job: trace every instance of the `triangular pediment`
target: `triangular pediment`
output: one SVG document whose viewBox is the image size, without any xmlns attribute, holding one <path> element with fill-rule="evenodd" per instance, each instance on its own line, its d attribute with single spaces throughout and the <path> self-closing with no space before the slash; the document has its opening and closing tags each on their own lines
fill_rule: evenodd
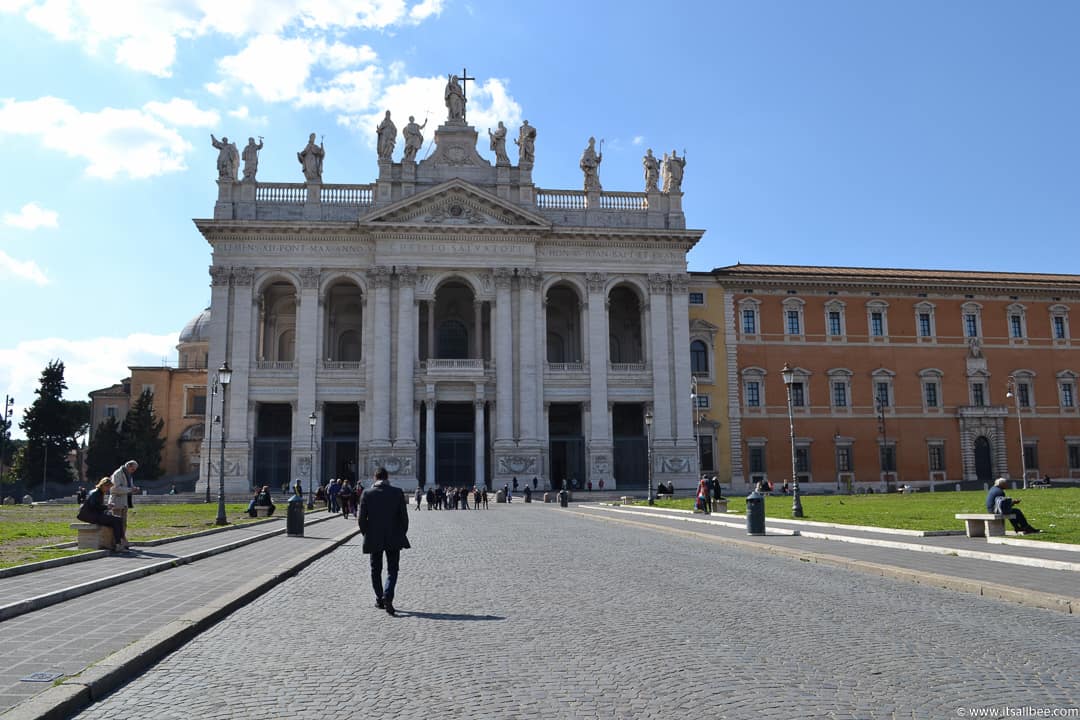
<svg viewBox="0 0 1080 720">
<path fill-rule="evenodd" d="M 407 225 L 417 227 L 440 227 L 469 226 L 549 228 L 551 224 L 547 219 L 535 212 L 500 198 L 463 180 L 455 179 L 373 211 L 358 219 L 362 225 L 377 226 Z"/>
</svg>

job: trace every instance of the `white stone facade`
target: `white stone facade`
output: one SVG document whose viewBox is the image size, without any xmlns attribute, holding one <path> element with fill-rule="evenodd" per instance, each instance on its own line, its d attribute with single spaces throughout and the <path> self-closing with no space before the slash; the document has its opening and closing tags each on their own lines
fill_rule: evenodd
<svg viewBox="0 0 1080 720">
<path fill-rule="evenodd" d="M 382 464 L 404 488 L 417 482 L 500 487 L 516 478 L 545 489 L 576 478 L 579 487 L 646 487 L 649 441 L 644 415 L 650 410 L 653 480 L 692 488 L 698 471 L 691 412 L 686 256 L 703 232 L 685 229 L 680 192 L 550 191 L 533 186 L 530 163 L 495 166 L 476 151 L 477 132 L 462 120 L 449 120 L 435 131 L 436 150 L 422 162 L 380 160 L 377 181 L 369 185 L 281 184 L 221 179 L 213 218 L 194 221 L 213 248 L 210 373 L 227 361 L 233 372 L 227 395 L 224 453 L 227 490 L 241 493 L 253 485 L 319 481 L 352 473 L 366 478 Z M 212 453 L 216 479 L 221 437 L 214 437 Z"/>
</svg>

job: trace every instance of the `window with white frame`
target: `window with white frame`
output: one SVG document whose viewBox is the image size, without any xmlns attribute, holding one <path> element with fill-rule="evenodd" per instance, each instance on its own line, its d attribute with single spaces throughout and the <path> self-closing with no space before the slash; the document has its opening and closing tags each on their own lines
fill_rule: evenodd
<svg viewBox="0 0 1080 720">
<path fill-rule="evenodd" d="M 924 412 L 933 409 L 940 409 L 942 405 L 941 393 L 943 372 L 935 368 L 921 370 L 919 374 L 921 380 Z"/>
<path fill-rule="evenodd" d="M 872 379 L 874 391 L 874 397 L 875 405 L 883 408 L 887 408 L 893 406 L 893 379 L 895 375 L 892 371 L 882 368 L 880 368 L 872 373 Z"/>
<path fill-rule="evenodd" d="M 852 372 L 845 368 L 835 368 L 828 371 L 831 408 L 841 410 L 849 410 L 851 402 L 851 391 L 850 387 Z"/>
<path fill-rule="evenodd" d="M 799 482 L 812 482 L 810 447 L 808 443 L 802 441 L 796 440 L 795 457 L 795 470 L 798 475 Z"/>
<path fill-rule="evenodd" d="M 788 298 L 783 302 L 784 322 L 785 335 L 789 337 L 797 336 L 800 337 L 804 334 L 804 308 L 805 304 L 801 299 L 795 298 Z"/>
<path fill-rule="evenodd" d="M 118 414 L 117 411 L 117 406 L 110 405 L 105 407 L 105 411 L 104 416 L 107 418 L 116 418 Z"/>
<path fill-rule="evenodd" d="M 1034 373 L 1029 370 L 1019 370 L 1014 372 L 1010 379 L 1012 382 L 1012 391 L 1016 394 L 1012 401 L 1025 409 L 1034 407 L 1034 382 L 1033 384 Z"/>
<path fill-rule="evenodd" d="M 1027 337 L 1026 322 L 1026 310 L 1025 306 L 1019 303 L 1012 303 L 1007 308 L 1007 313 L 1009 333 L 1009 337 L 1013 340 L 1023 339 Z"/>
<path fill-rule="evenodd" d="M 1069 310 L 1069 306 L 1059 304 L 1049 307 L 1051 322 L 1051 332 L 1053 341 L 1064 341 L 1069 339 L 1070 335 L 1068 318 Z"/>
<path fill-rule="evenodd" d="M 849 445 L 839 445 L 835 448 L 836 456 L 836 469 L 837 473 L 845 473 L 853 471 L 853 464 L 852 447 Z"/>
<path fill-rule="evenodd" d="M 896 471 L 896 465 L 895 444 L 893 440 L 886 441 L 882 439 L 879 443 L 879 463 L 881 472 L 891 473 Z"/>
<path fill-rule="evenodd" d="M 764 380 L 766 373 L 762 368 L 756 367 L 749 367 L 741 371 L 743 386 L 743 403 L 746 408 L 763 408 L 765 404 L 764 391 Z"/>
<path fill-rule="evenodd" d="M 964 329 L 964 336 L 967 338 L 979 338 L 982 336 L 981 315 L 981 304 L 970 302 L 962 305 L 962 314 Z"/>
<path fill-rule="evenodd" d="M 757 299 L 745 298 L 739 302 L 739 308 L 741 321 L 740 324 L 741 331 L 744 336 L 754 336 L 759 334 L 760 330 L 760 303 Z"/>
<path fill-rule="evenodd" d="M 807 405 L 806 390 L 804 382 L 800 381 L 795 381 L 791 383 L 790 388 L 791 402 L 793 407 L 804 407 Z"/>
<path fill-rule="evenodd" d="M 1074 441 L 1067 441 L 1067 459 L 1069 470 L 1080 470 L 1080 442 Z"/>
<path fill-rule="evenodd" d="M 1025 439 L 1024 450 L 1025 470 L 1029 472 L 1034 471 L 1038 472 L 1039 464 L 1039 457 L 1037 440 L 1029 439 Z"/>
<path fill-rule="evenodd" d="M 748 446 L 749 471 L 752 475 L 759 475 L 764 476 L 766 473 L 766 456 L 764 444 L 752 444 Z"/>
<path fill-rule="evenodd" d="M 944 442 L 939 440 L 930 440 L 928 443 L 928 464 L 930 472 L 945 472 L 945 461 Z"/>
<path fill-rule="evenodd" d="M 922 302 L 915 305 L 916 321 L 916 329 L 918 338 L 923 341 L 936 338 L 936 328 L 935 307 L 932 303 L 926 302 Z"/>
<path fill-rule="evenodd" d="M 971 405 L 979 407 L 984 407 L 986 404 L 985 383 L 980 380 L 970 380 L 969 384 Z"/>
<path fill-rule="evenodd" d="M 698 394 L 694 396 L 695 400 L 695 404 L 696 408 L 701 409 L 708 409 L 711 407 L 709 394 L 698 393 Z"/>
<path fill-rule="evenodd" d="M 711 433 L 698 435 L 699 459 L 700 471 L 703 473 L 716 471 L 715 456 L 714 447 L 713 443 L 714 439 Z"/>
<path fill-rule="evenodd" d="M 878 338 L 884 338 L 888 335 L 887 312 L 888 305 L 884 301 L 876 300 L 867 304 L 868 332 L 871 340 Z"/>
<path fill-rule="evenodd" d="M 185 394 L 185 416 L 204 416 L 206 413 L 206 390 L 205 386 L 185 386 L 184 390 Z"/>
<path fill-rule="evenodd" d="M 688 292 L 688 304 L 696 306 L 703 306 L 705 303 L 705 297 L 704 293 L 700 292 Z"/>
<path fill-rule="evenodd" d="M 691 370 L 694 375 L 709 375 L 709 356 L 707 344 L 701 340 L 693 340 L 690 345 Z"/>
<path fill-rule="evenodd" d="M 838 300 L 829 301 L 825 306 L 826 332 L 828 338 L 833 339 L 843 338 L 846 334 L 846 319 L 845 314 L 846 304 Z"/>
<path fill-rule="evenodd" d="M 1076 395 L 1076 381 L 1077 375 L 1068 369 L 1057 374 L 1057 378 L 1059 391 L 1059 401 L 1061 409 L 1067 412 L 1075 411 L 1077 406 Z"/>
</svg>

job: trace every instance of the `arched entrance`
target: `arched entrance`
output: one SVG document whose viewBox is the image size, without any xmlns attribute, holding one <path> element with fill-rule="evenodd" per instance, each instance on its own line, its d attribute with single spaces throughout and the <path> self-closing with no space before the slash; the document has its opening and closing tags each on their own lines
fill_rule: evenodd
<svg viewBox="0 0 1080 720">
<path fill-rule="evenodd" d="M 980 436 L 975 439 L 973 450 L 976 476 L 978 481 L 990 482 L 993 478 L 993 472 L 992 455 L 990 441 L 984 436 Z"/>
</svg>

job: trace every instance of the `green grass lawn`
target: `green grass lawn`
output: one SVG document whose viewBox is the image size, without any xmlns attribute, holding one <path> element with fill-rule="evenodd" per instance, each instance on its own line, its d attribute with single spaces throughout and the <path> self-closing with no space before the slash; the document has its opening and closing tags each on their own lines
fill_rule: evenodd
<svg viewBox="0 0 1080 720">
<path fill-rule="evenodd" d="M 967 512 L 984 512 L 985 491 L 965 491 L 961 492 L 919 492 L 907 495 L 898 493 L 863 495 L 811 495 L 802 497 L 804 519 L 823 522 L 921 530 L 955 530 L 964 528 L 962 522 L 955 519 L 953 514 Z M 1080 488 L 1009 490 L 1008 496 L 1023 500 L 1019 506 L 1032 524 L 1042 530 L 1042 534 L 1025 536 L 1031 539 L 1080 544 Z M 766 517 L 791 518 L 792 496 L 770 496 L 765 499 Z M 694 506 L 691 497 L 672 500 L 657 500 L 658 506 L 690 509 Z M 729 497 L 729 512 L 746 513 L 745 496 Z"/>
<path fill-rule="evenodd" d="M 74 541 L 77 533 L 68 526 L 76 521 L 77 505 L 26 505 L 0 506 L 0 568 L 88 552 L 74 549 L 42 550 L 45 546 Z M 128 536 L 132 542 L 152 540 L 205 530 L 213 527 L 217 514 L 217 503 L 138 505 L 129 513 Z M 226 504 L 226 512 L 230 525 L 254 521 L 245 514 L 247 504 Z M 284 506 L 279 504 L 277 512 L 284 512 Z"/>
</svg>

